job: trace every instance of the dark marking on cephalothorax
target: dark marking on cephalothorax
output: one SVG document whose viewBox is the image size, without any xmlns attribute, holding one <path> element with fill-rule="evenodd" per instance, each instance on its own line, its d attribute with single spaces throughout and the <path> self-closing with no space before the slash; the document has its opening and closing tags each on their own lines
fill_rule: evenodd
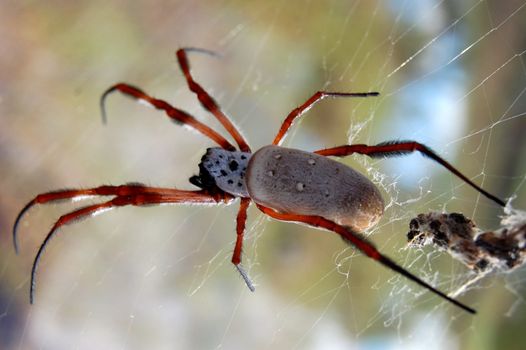
<svg viewBox="0 0 526 350">
<path fill-rule="evenodd" d="M 239 165 L 237 161 L 233 160 L 231 162 L 230 160 L 229 167 L 231 171 L 236 171 L 238 169 Z"/>
<path fill-rule="evenodd" d="M 189 179 L 191 183 L 201 188 L 210 189 L 217 187 L 226 192 L 238 196 L 245 197 L 249 197 L 245 182 L 245 173 L 251 154 L 246 152 L 234 151 L 230 151 L 220 148 L 209 148 L 206 153 L 201 159 L 199 166 L 200 174 Z"/>
</svg>

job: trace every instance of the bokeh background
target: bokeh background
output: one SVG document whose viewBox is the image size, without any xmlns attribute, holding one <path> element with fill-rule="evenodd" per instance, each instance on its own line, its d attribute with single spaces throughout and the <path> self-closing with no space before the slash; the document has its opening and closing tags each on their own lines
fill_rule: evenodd
<svg viewBox="0 0 526 350">
<path fill-rule="evenodd" d="M 324 101 L 312 109 L 290 134 L 285 145 L 309 150 L 349 143 L 372 143 L 393 139 L 414 139 L 428 144 L 476 182 L 500 197 L 513 199 L 513 207 L 525 209 L 526 139 L 526 1 L 309 1 L 16 1 L 2 0 L 0 12 L 0 348 L 5 349 L 293 349 L 523 349 L 526 343 L 525 270 L 487 278 L 470 287 L 460 299 L 478 310 L 478 316 L 470 316 L 372 262 L 345 245 L 336 235 L 301 226 L 271 221 L 251 208 L 243 260 L 258 289 L 251 294 L 230 264 L 237 204 L 225 207 L 168 206 L 141 208 L 122 208 L 63 228 L 48 248 L 40 266 L 35 306 L 28 303 L 29 275 L 35 252 L 55 219 L 81 203 L 64 203 L 33 208 L 21 225 L 21 253 L 17 256 L 12 249 L 11 226 L 18 212 L 35 194 L 59 188 L 142 182 L 150 185 L 191 189 L 187 179 L 198 171 L 197 163 L 210 141 L 168 121 L 162 114 L 116 94 L 108 99 L 109 124 L 102 125 L 97 103 L 102 91 L 115 82 L 127 81 L 186 110 L 223 133 L 221 127 L 200 106 L 188 89 L 175 62 L 174 51 L 181 46 L 204 47 L 222 54 L 221 60 L 193 53 L 190 58 L 195 77 L 218 100 L 256 149 L 270 142 L 286 114 L 317 90 L 346 91 L 381 91 L 380 98 Z M 386 215 L 370 235 L 380 248 L 404 266 L 448 292 L 454 292 L 474 276 L 447 255 L 429 249 L 414 252 L 406 248 L 405 237 L 411 217 L 433 210 L 462 212 L 487 229 L 498 228 L 502 210 L 427 159 L 414 155 L 404 158 L 371 161 L 358 156 L 343 160 L 375 180 L 387 200 Z"/>
</svg>

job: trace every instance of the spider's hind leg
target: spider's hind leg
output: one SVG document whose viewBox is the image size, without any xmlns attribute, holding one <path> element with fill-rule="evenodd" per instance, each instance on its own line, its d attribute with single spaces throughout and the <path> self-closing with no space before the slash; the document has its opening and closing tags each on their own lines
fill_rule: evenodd
<svg viewBox="0 0 526 350">
<path fill-rule="evenodd" d="M 278 212 L 271 208 L 265 207 L 261 205 L 257 205 L 262 212 L 278 220 L 285 221 L 289 221 L 303 223 L 311 226 L 325 229 L 338 234 L 346 241 L 358 249 L 363 253 L 369 257 L 395 272 L 400 274 L 455 305 L 470 313 L 475 314 L 475 310 L 452 298 L 429 284 L 402 267 L 386 256 L 381 253 L 372 243 L 360 235 L 344 227 L 322 217 L 318 216 L 311 216 L 283 213 Z"/>
<path fill-rule="evenodd" d="M 393 157 L 410 154 L 419 151 L 422 155 L 431 159 L 444 167 L 487 198 L 505 208 L 506 202 L 477 185 L 449 163 L 424 144 L 415 141 L 407 140 L 400 141 L 389 141 L 370 146 L 365 144 L 358 144 L 346 145 L 315 151 L 314 153 L 326 156 L 333 156 L 344 157 L 354 153 L 366 155 L 372 158 Z"/>
</svg>

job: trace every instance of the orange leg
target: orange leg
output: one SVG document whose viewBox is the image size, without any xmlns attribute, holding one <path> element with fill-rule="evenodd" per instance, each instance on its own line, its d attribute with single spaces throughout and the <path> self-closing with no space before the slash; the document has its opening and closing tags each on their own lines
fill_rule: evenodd
<svg viewBox="0 0 526 350">
<path fill-rule="evenodd" d="M 208 199 L 210 204 L 218 201 L 217 194 L 215 198 L 211 196 L 205 191 L 185 191 L 173 189 L 150 187 L 140 184 L 129 184 L 117 186 L 103 186 L 87 189 L 68 189 L 43 193 L 38 195 L 24 206 L 18 215 L 13 226 L 13 240 L 16 253 L 18 253 L 18 241 L 17 234 L 20 221 L 30 208 L 37 204 L 42 204 L 60 201 L 77 199 L 94 196 L 125 196 L 143 194 L 147 193 L 178 196 L 185 199 L 189 203 L 204 203 Z M 225 201 L 229 198 L 225 197 Z"/>
<path fill-rule="evenodd" d="M 278 220 L 284 221 L 301 222 L 314 227 L 322 228 L 339 234 L 345 240 L 360 250 L 364 254 L 392 270 L 402 275 L 416 283 L 466 311 L 475 314 L 475 310 L 448 296 L 444 293 L 433 287 L 403 268 L 387 257 L 380 253 L 374 245 L 358 234 L 353 232 L 346 228 L 333 222 L 318 216 L 310 216 L 281 213 L 267 207 L 262 206 L 258 204 L 258 208 L 264 213 Z"/>
<path fill-rule="evenodd" d="M 253 292 L 256 290 L 253 284 L 248 275 L 241 265 L 241 258 L 245 227 L 247 216 L 247 210 L 251 202 L 250 198 L 241 198 L 239 211 L 238 212 L 236 222 L 236 232 L 237 234 L 235 246 L 232 258 L 232 262 L 243 278 L 248 288 Z"/>
<path fill-rule="evenodd" d="M 124 83 L 119 83 L 112 86 L 105 91 L 101 97 L 100 101 L 100 105 L 103 122 L 106 123 L 105 101 L 108 95 L 116 91 L 123 93 L 123 94 L 136 100 L 144 102 L 157 109 L 165 111 L 168 117 L 177 123 L 188 125 L 214 141 L 223 148 L 229 150 L 235 150 L 235 147 L 222 136 L 214 130 L 197 120 L 188 113 L 174 107 L 165 101 L 160 99 L 153 98 L 137 87 Z"/>
<path fill-rule="evenodd" d="M 310 109 L 313 105 L 327 97 L 362 97 L 377 96 L 380 94 L 377 92 L 368 92 L 348 93 L 344 93 L 321 91 L 319 91 L 314 94 L 304 103 L 300 106 L 291 111 L 282 124 L 272 144 L 275 145 L 280 145 L 283 139 L 294 122 L 298 118 Z"/>
<path fill-rule="evenodd" d="M 391 157 L 409 154 L 416 151 L 440 164 L 472 187 L 480 193 L 503 207 L 506 205 L 504 201 L 486 191 L 474 183 L 445 160 L 439 156 L 428 147 L 420 143 L 413 141 L 388 141 L 373 146 L 369 146 L 364 144 L 347 145 L 315 151 L 314 153 L 326 156 L 333 156 L 344 157 L 356 153 L 366 155 L 373 158 L 384 157 Z"/>
<path fill-rule="evenodd" d="M 191 52 L 191 51 L 204 53 L 216 56 L 214 52 L 205 49 L 189 48 L 182 48 L 176 51 L 176 55 L 179 65 L 184 75 L 190 90 L 196 94 L 198 99 L 203 107 L 215 116 L 232 137 L 234 138 L 239 147 L 242 152 L 251 152 L 249 145 L 244 138 L 226 115 L 221 110 L 216 101 L 206 92 L 204 88 L 194 80 L 191 74 L 189 62 L 187 58 L 187 52 Z"/>
<path fill-rule="evenodd" d="M 55 223 L 47 235 L 40 247 L 34 261 L 31 274 L 30 295 L 30 302 L 33 303 L 36 283 L 36 274 L 38 265 L 45 248 L 54 236 L 57 230 L 63 226 L 94 215 L 103 211 L 127 205 L 140 206 L 156 204 L 214 204 L 231 201 L 233 197 L 227 194 L 212 195 L 205 191 L 188 191 L 148 187 L 140 185 L 124 185 L 122 186 L 102 186 L 97 188 L 81 190 L 68 190 L 52 192 L 38 195 L 37 197 L 27 204 L 18 216 L 13 227 L 13 237 L 15 244 L 15 249 L 18 249 L 16 232 L 18 224 L 26 211 L 35 204 L 40 204 L 67 199 L 72 199 L 87 196 L 99 195 L 100 196 L 116 196 L 112 199 L 105 202 L 84 207 L 61 216 Z"/>
</svg>

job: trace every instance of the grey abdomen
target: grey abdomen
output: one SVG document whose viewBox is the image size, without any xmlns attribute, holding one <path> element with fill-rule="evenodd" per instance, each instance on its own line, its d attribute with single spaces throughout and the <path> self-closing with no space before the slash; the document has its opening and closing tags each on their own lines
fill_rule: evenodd
<svg viewBox="0 0 526 350">
<path fill-rule="evenodd" d="M 364 176 L 351 168 L 329 158 L 308 152 L 275 146 L 265 146 L 252 155 L 247 168 L 246 185 L 250 196 L 255 202 L 286 213 L 321 216 L 342 225 L 350 227 L 358 231 L 362 231 L 377 223 L 383 213 L 384 202 L 376 186 Z"/>
</svg>

